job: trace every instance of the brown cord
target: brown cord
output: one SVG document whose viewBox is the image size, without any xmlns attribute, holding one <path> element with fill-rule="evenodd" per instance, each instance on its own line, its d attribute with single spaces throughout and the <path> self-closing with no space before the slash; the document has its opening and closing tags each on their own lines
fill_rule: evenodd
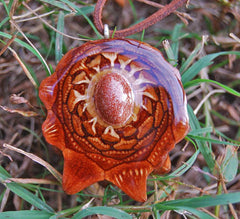
<svg viewBox="0 0 240 219">
<path fill-rule="evenodd" d="M 172 2 L 160 9 L 156 12 L 141 22 L 134 25 L 128 28 L 121 30 L 115 31 L 114 36 L 115 37 L 125 37 L 134 34 L 143 30 L 156 23 L 173 12 L 178 8 L 188 1 L 189 0 L 173 0 Z M 99 32 L 102 34 L 104 33 L 104 27 L 102 21 L 102 11 L 105 4 L 107 0 L 98 0 L 95 7 L 94 16 L 94 23 Z M 110 31 L 110 36 L 112 35 L 113 31 Z"/>
</svg>

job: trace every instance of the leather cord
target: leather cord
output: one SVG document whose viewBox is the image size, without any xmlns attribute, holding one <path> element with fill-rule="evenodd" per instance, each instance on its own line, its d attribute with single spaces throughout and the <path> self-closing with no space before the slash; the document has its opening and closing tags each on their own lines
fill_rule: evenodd
<svg viewBox="0 0 240 219">
<path fill-rule="evenodd" d="M 178 8 L 188 1 L 189 0 L 173 0 L 173 1 L 162 8 L 150 16 L 139 23 L 136 24 L 128 28 L 121 30 L 114 31 L 114 37 L 124 37 L 140 32 L 145 29 L 151 26 L 164 18 L 173 12 Z M 108 0 L 98 0 L 96 4 L 93 16 L 94 18 L 94 23 L 98 31 L 102 34 L 104 33 L 104 26 L 102 22 L 102 11 L 104 6 L 107 1 Z M 113 33 L 112 30 L 109 31 L 110 37 Z"/>
</svg>

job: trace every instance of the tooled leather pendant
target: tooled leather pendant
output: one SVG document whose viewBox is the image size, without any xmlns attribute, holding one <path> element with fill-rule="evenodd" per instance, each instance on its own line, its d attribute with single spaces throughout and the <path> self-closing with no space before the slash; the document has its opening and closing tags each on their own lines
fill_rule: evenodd
<svg viewBox="0 0 240 219">
<path fill-rule="evenodd" d="M 149 174 L 154 171 L 159 174 L 167 173 L 170 169 L 171 165 L 168 153 L 186 134 L 188 130 L 188 117 L 186 107 L 186 97 L 182 86 L 179 72 L 166 61 L 158 50 L 145 43 L 130 39 L 117 39 L 105 39 L 88 42 L 77 48 L 70 50 L 62 59 L 57 66 L 55 73 L 42 81 L 39 91 L 39 95 L 47 110 L 47 117 L 42 127 L 43 133 L 47 141 L 60 149 L 64 157 L 63 188 L 66 193 L 73 194 L 98 181 L 107 180 L 114 184 L 135 200 L 142 202 L 146 200 L 146 181 Z"/>
</svg>

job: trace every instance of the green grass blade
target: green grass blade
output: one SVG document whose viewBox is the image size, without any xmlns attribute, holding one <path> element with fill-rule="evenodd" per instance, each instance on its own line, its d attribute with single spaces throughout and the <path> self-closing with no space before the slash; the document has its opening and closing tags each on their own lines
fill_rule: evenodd
<svg viewBox="0 0 240 219">
<path fill-rule="evenodd" d="M 176 61 L 175 56 L 171 46 L 170 45 L 168 40 L 164 40 L 163 43 L 164 49 L 168 58 L 168 62 L 173 66 L 176 66 L 177 64 L 177 59 Z"/>
<path fill-rule="evenodd" d="M 54 6 L 67 12 L 73 12 L 73 10 L 71 8 L 67 6 L 69 4 L 63 1 L 65 0 L 55 1 L 57 0 L 42 0 L 40 1 L 45 2 Z M 81 11 L 85 14 L 89 14 L 93 12 L 94 10 L 94 6 L 92 5 L 86 5 L 88 6 L 81 7 Z M 86 4 L 84 3 L 82 2 L 82 4 Z M 77 7 L 76 4 L 75 7 Z M 74 6 L 73 8 L 75 9 Z M 81 3 L 80 1 L 79 3 Z"/>
<path fill-rule="evenodd" d="M 32 77 L 32 78 L 36 85 L 37 88 L 38 86 L 39 88 L 40 84 L 39 82 L 36 74 L 32 68 L 24 62 L 22 61 L 26 67 Z"/>
<path fill-rule="evenodd" d="M 35 219 L 45 219 L 49 218 L 54 214 L 45 211 L 29 210 L 25 210 L 21 211 L 13 211 L 1 212 L 0 214 L 0 218 L 3 219 Z"/>
<path fill-rule="evenodd" d="M 23 47 L 27 49 L 35 55 L 41 62 L 45 68 L 46 72 L 48 72 L 49 76 L 51 73 L 49 69 L 49 68 L 46 63 L 38 53 L 28 44 L 17 38 L 15 38 L 14 41 L 21 45 Z M 5 33 L 1 31 L 0 32 L 0 36 L 10 39 L 13 37 L 9 34 Z"/>
<path fill-rule="evenodd" d="M 197 54 L 200 50 L 202 46 L 202 45 L 203 44 L 199 43 L 192 52 L 189 56 L 186 61 L 183 62 L 180 69 L 179 70 L 181 73 L 182 75 L 182 72 L 186 71 L 186 70 L 194 59 Z"/>
<path fill-rule="evenodd" d="M 240 97 L 240 93 L 237 91 L 231 88 L 230 87 L 223 84 L 219 82 L 213 80 L 207 79 L 195 79 L 197 80 L 193 80 L 185 83 L 184 86 L 185 89 L 192 86 L 197 85 L 201 83 L 212 83 L 217 85 L 221 87 L 228 92 L 236 96 Z"/>
<path fill-rule="evenodd" d="M 142 42 L 144 42 L 145 28 L 142 32 L 140 40 Z"/>
<path fill-rule="evenodd" d="M 19 184 L 13 182 L 11 183 L 7 183 L 6 185 L 12 192 L 20 197 L 32 205 L 41 210 L 42 210 L 46 211 L 50 213 L 54 212 L 54 210 L 48 205 L 40 199 L 35 195 L 30 192 L 26 189 L 19 185 Z"/>
<path fill-rule="evenodd" d="M 1 180 L 5 180 L 12 177 L 11 176 L 1 165 L 0 167 L 0 175 L 1 173 L 0 178 Z"/>
<path fill-rule="evenodd" d="M 92 28 L 95 33 L 100 40 L 102 37 L 101 35 L 96 28 L 92 22 L 86 15 L 87 14 L 84 14 L 80 8 L 77 9 L 78 13 L 75 15 L 82 15 L 87 21 Z"/>
<path fill-rule="evenodd" d="M 2 3 L 9 17 L 10 10 L 7 6 L 5 1 L 3 0 L 1 0 Z"/>
<path fill-rule="evenodd" d="M 66 11 L 71 13 L 72 12 L 72 8 L 71 10 L 68 6 L 65 6 L 67 5 L 63 3 L 55 0 L 41 0 L 41 1 L 52 5 L 58 8 Z"/>
<path fill-rule="evenodd" d="M 196 140 L 197 139 L 201 141 L 205 141 L 217 144 L 228 145 L 239 146 L 239 145 L 234 143 L 223 141 L 218 140 L 211 138 L 200 136 L 187 134 L 189 135 L 187 136 Z"/>
<path fill-rule="evenodd" d="M 137 22 L 138 18 L 136 9 L 135 5 L 134 5 L 132 0 L 128 0 L 129 4 L 131 8 L 134 20 L 134 22 Z"/>
<path fill-rule="evenodd" d="M 181 199 L 162 202 L 153 205 L 153 208 L 159 210 L 177 210 L 184 211 L 184 210 L 188 211 L 192 213 L 200 218 L 212 218 L 212 217 L 205 213 L 201 211 L 199 211 L 195 208 L 201 208 L 214 206 L 221 205 L 226 205 L 230 203 L 234 204 L 240 202 L 240 192 L 236 192 L 236 193 L 223 194 L 215 196 L 205 196 L 193 198 L 185 199 Z"/>
<path fill-rule="evenodd" d="M 187 170 L 191 168 L 197 158 L 198 154 L 199 154 L 199 150 L 197 150 L 186 162 L 173 172 L 166 176 L 156 176 L 156 179 L 149 179 L 149 181 L 162 180 L 167 180 L 173 178 L 178 177 L 184 174 Z"/>
<path fill-rule="evenodd" d="M 211 127 L 206 127 L 204 128 L 203 128 L 192 130 L 187 134 L 190 135 L 198 135 L 207 133 L 211 133 L 213 130 L 213 128 Z"/>
<path fill-rule="evenodd" d="M 183 25 L 181 24 L 176 24 L 174 27 L 171 37 L 172 42 L 171 47 L 174 55 L 174 59 L 177 60 L 178 60 L 179 48 L 179 39 L 181 34 L 181 30 Z"/>
<path fill-rule="evenodd" d="M 225 135 L 221 132 L 218 130 L 216 129 L 214 130 L 216 134 L 229 141 L 230 142 L 232 142 L 236 144 L 240 145 L 240 141 L 239 141 L 232 139 Z M 238 126 L 240 127 L 240 123 Z"/>
<path fill-rule="evenodd" d="M 235 126 L 240 127 L 240 121 L 233 120 L 226 117 L 222 114 L 217 112 L 218 111 L 212 110 L 211 111 L 212 115 L 216 116 L 217 117 L 225 123 L 229 125 L 231 125 Z"/>
<path fill-rule="evenodd" d="M 57 29 L 59 32 L 56 32 L 56 36 L 55 49 L 55 62 L 57 63 L 61 60 L 63 52 L 63 35 L 59 33 L 60 32 L 62 33 L 64 30 L 64 13 L 61 11 L 60 10 L 58 17 Z"/>
<path fill-rule="evenodd" d="M 219 205 L 226 205 L 232 203 L 232 204 L 240 202 L 240 192 L 234 192 L 236 193 L 231 193 L 218 195 L 214 196 L 204 196 L 193 198 L 186 199 L 182 199 L 167 201 L 155 204 L 154 207 L 157 208 L 162 205 L 176 207 L 182 207 L 201 208 L 214 206 Z"/>
<path fill-rule="evenodd" d="M 201 153 L 203 155 L 206 162 L 211 170 L 213 170 L 214 166 L 215 166 L 215 162 L 213 156 L 212 157 L 212 152 L 208 145 L 207 146 L 206 141 L 202 141 L 202 140 L 195 139 L 195 143 L 196 142 Z M 191 107 L 188 104 L 187 109 L 188 107 L 188 112 L 189 116 L 190 126 L 193 131 L 197 129 L 197 130 L 201 129 L 201 127 L 198 120 L 197 119 Z"/>
<path fill-rule="evenodd" d="M 162 205 L 164 206 L 157 206 L 161 209 L 158 210 L 162 210 L 166 211 L 169 210 L 173 210 L 180 214 L 181 215 L 185 215 L 185 217 L 186 219 L 188 214 L 189 216 L 193 214 L 199 218 L 204 219 L 213 219 L 215 218 L 211 216 L 206 213 L 205 213 L 194 208 L 188 207 L 184 207 L 184 209 L 181 205 L 180 207 L 176 206 L 172 207 L 173 206 Z"/>
<path fill-rule="evenodd" d="M 7 17 L 3 19 L 0 23 L 0 28 L 7 22 L 9 21 L 9 18 Z"/>
<path fill-rule="evenodd" d="M 14 0 L 10 0 L 8 4 L 9 13 L 11 10 L 12 6 L 14 2 Z"/>
<path fill-rule="evenodd" d="M 44 202 L 35 195 L 30 192 L 29 191 L 18 184 L 13 182 L 8 183 L 4 182 L 5 186 L 15 194 L 17 195 L 32 205 L 41 210 L 51 213 L 55 212 L 54 211 L 51 207 Z M 0 166 L 0 181 L 3 182 L 9 178 L 9 174 L 6 174 L 6 172 L 2 166 Z"/>
<path fill-rule="evenodd" d="M 195 162 L 195 160 L 196 160 L 199 153 L 199 150 L 197 150 L 187 161 L 176 170 L 170 174 L 168 175 L 172 178 L 173 177 L 178 177 L 182 175 L 189 169 L 190 169 Z"/>
<path fill-rule="evenodd" d="M 236 176 L 238 171 L 238 159 L 237 152 L 236 148 L 235 148 L 231 146 L 227 146 L 225 155 L 223 161 L 221 165 L 221 169 L 224 179 L 228 182 L 232 181 Z"/>
<path fill-rule="evenodd" d="M 71 218 L 73 219 L 77 219 L 85 217 L 92 215 L 99 214 L 105 215 L 119 219 L 132 219 L 132 216 L 131 216 L 125 212 L 119 209 L 118 209 L 111 207 L 99 206 L 101 207 L 92 207 L 85 209 L 74 215 L 75 216 Z"/>
<path fill-rule="evenodd" d="M 220 52 L 207 55 L 200 59 L 191 66 L 188 70 L 184 72 L 182 76 L 182 80 L 183 84 L 184 84 L 189 81 L 193 79 L 203 68 L 208 66 L 213 63 L 212 61 L 219 56 L 224 55 L 234 54 L 240 56 L 240 52 L 236 51 L 226 51 L 224 52 Z"/>
<path fill-rule="evenodd" d="M 81 8 L 82 13 L 87 14 L 91 14 L 94 10 L 95 7 L 93 6 L 85 6 Z"/>
<path fill-rule="evenodd" d="M 88 17 L 86 14 L 86 10 L 85 12 L 82 8 L 80 8 L 70 1 L 66 0 L 60 0 L 76 10 L 77 12 L 76 16 L 77 15 L 81 15 L 85 18 L 88 23 L 92 28 L 93 30 L 96 34 L 98 38 L 102 38 L 102 37 L 97 30 L 93 23 Z"/>
</svg>

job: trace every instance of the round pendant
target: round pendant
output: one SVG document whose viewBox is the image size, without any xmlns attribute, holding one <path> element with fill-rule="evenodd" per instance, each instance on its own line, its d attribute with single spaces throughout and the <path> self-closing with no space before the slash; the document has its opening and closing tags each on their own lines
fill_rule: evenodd
<svg viewBox="0 0 240 219">
<path fill-rule="evenodd" d="M 105 39 L 88 42 L 77 48 L 70 50 L 61 60 L 57 66 L 55 73 L 42 81 L 39 91 L 39 95 L 47 110 L 47 117 L 42 128 L 46 140 L 60 149 L 64 157 L 63 188 L 66 193 L 73 194 L 98 181 L 107 180 L 113 183 L 136 201 L 146 201 L 146 181 L 149 174 L 154 171 L 159 174 L 167 173 L 170 169 L 171 165 L 168 153 L 186 134 L 189 128 L 185 93 L 182 86 L 179 72 L 166 61 L 158 50 L 145 43 L 130 39 L 117 39 Z"/>
</svg>

